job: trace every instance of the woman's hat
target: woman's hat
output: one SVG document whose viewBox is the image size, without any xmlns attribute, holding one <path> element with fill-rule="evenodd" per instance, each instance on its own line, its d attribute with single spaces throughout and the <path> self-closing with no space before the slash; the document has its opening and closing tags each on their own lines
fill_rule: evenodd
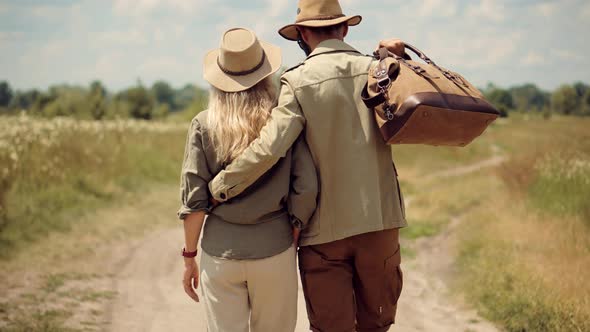
<svg viewBox="0 0 590 332">
<path fill-rule="evenodd" d="M 237 92 L 247 90 L 274 73 L 281 67 L 281 49 L 271 44 L 259 41 L 254 32 L 244 28 L 235 28 L 224 32 L 221 42 L 220 48 L 210 51 L 205 57 L 203 66 L 204 78 L 213 86 L 220 90 L 227 92 Z"/>
<path fill-rule="evenodd" d="M 360 15 L 350 16 L 345 16 L 339 3 L 338 0 L 300 0 L 299 3 L 297 12 L 296 23 L 285 26 L 278 31 L 280 35 L 287 39 L 295 41 L 298 39 L 298 32 L 296 26 L 311 27 L 323 27 L 336 25 L 347 22 L 349 26 L 353 26 L 357 25 L 362 21 L 362 17 Z"/>
</svg>

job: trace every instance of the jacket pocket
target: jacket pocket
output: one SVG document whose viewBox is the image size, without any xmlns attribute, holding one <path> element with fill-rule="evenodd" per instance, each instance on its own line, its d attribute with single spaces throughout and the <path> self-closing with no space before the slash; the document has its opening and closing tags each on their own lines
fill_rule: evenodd
<svg viewBox="0 0 590 332">
<path fill-rule="evenodd" d="M 385 291 L 386 301 L 387 305 L 394 308 L 397 304 L 399 297 L 400 297 L 403 285 L 403 273 L 400 266 L 401 259 L 400 254 L 400 249 L 392 256 L 386 259 L 385 263 L 386 275 L 385 281 L 386 279 Z"/>
</svg>

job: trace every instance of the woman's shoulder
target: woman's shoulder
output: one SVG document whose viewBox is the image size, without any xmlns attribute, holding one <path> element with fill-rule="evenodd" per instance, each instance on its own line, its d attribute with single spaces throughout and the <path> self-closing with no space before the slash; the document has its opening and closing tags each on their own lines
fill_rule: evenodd
<svg viewBox="0 0 590 332">
<path fill-rule="evenodd" d="M 193 117 L 192 122 L 197 124 L 202 125 L 206 124 L 209 111 L 207 109 L 204 110 L 198 113 Z"/>
<path fill-rule="evenodd" d="M 206 130 L 208 111 L 207 109 L 200 112 L 196 115 L 195 115 L 191 121 L 191 127 L 193 131 L 201 131 Z"/>
</svg>

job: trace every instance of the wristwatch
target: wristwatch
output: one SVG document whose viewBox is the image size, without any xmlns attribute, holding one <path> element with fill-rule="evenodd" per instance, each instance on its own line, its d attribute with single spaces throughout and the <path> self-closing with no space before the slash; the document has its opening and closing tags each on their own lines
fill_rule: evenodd
<svg viewBox="0 0 590 332">
<path fill-rule="evenodd" d="M 193 252 L 187 252 L 184 247 L 182 250 L 182 256 L 186 258 L 193 258 L 197 256 L 198 250 L 196 250 Z"/>
</svg>

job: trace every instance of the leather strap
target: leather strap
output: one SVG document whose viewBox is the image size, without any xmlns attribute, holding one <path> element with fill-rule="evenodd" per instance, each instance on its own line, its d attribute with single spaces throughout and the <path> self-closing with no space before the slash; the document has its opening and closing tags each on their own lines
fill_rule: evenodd
<svg viewBox="0 0 590 332">
<path fill-rule="evenodd" d="M 245 76 L 251 74 L 255 72 L 263 66 L 266 59 L 266 55 L 263 51 L 262 58 L 260 61 L 256 66 L 251 69 L 237 72 L 238 71 L 232 71 L 224 67 L 219 60 L 218 56 L 217 61 L 218 66 L 222 72 L 228 75 L 235 76 Z"/>
<path fill-rule="evenodd" d="M 310 21 L 323 20 L 331 20 L 340 18 L 346 16 L 343 14 L 339 14 L 341 15 L 323 15 L 312 17 L 304 18 L 296 21 L 296 24 L 299 23 Z"/>
<path fill-rule="evenodd" d="M 361 97 L 363 101 L 368 108 L 372 109 L 379 105 L 384 103 L 386 100 L 385 96 L 381 93 L 373 97 L 370 97 L 368 93 L 368 83 L 366 83 L 364 88 L 361 94 Z"/>
</svg>

